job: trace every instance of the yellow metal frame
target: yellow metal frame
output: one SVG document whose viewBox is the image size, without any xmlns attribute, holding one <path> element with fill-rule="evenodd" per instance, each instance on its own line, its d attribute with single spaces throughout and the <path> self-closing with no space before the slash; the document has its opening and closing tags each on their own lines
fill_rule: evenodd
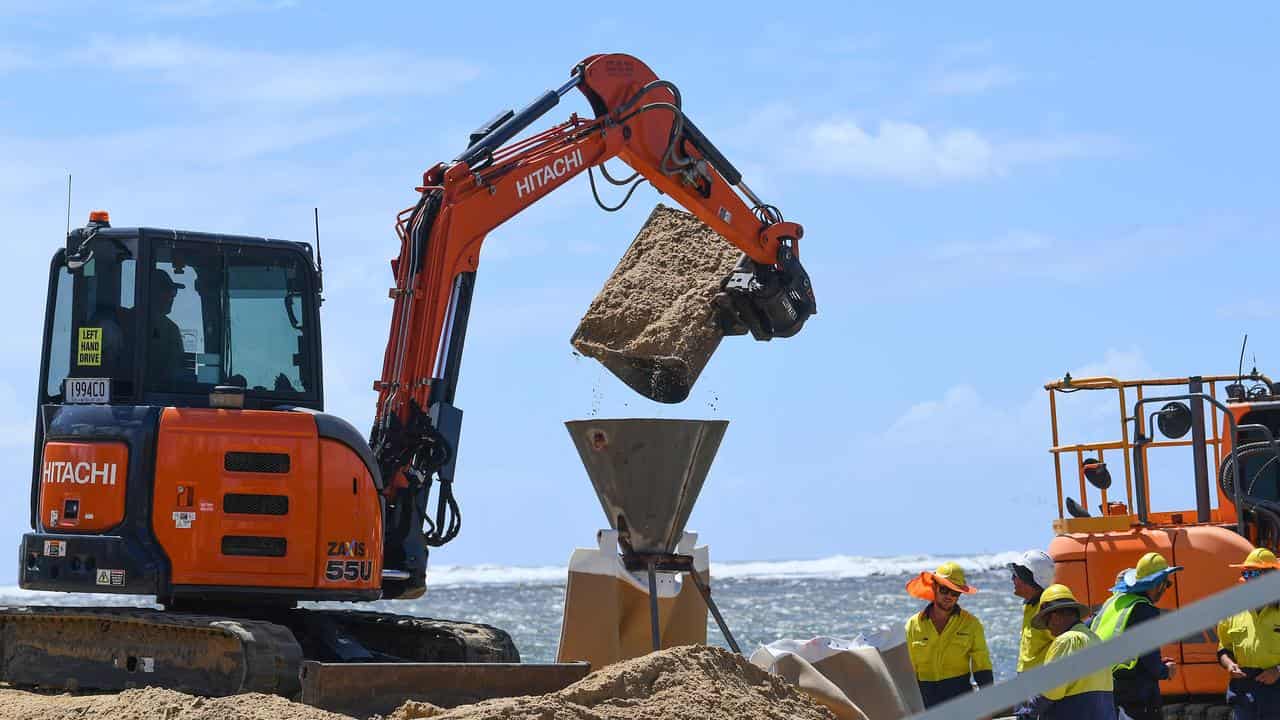
<svg viewBox="0 0 1280 720">
<path fill-rule="evenodd" d="M 1134 419 L 1127 415 L 1132 406 L 1126 391 L 1133 390 L 1135 402 L 1144 399 L 1144 388 L 1177 386 L 1188 387 L 1191 377 L 1123 380 L 1112 377 L 1071 378 L 1068 374 L 1063 380 L 1051 382 L 1044 386 L 1049 395 L 1052 442 L 1049 452 L 1053 455 L 1058 505 L 1058 520 L 1053 523 L 1056 531 L 1091 532 L 1124 528 L 1137 523 L 1134 504 L 1132 456 L 1133 444 L 1130 438 L 1128 421 Z M 1088 487 L 1083 470 L 1084 453 L 1096 453 L 1098 460 L 1104 462 L 1106 450 L 1119 450 L 1123 457 L 1127 515 L 1098 518 L 1069 518 L 1065 516 L 1062 471 L 1062 454 L 1075 453 L 1081 505 L 1088 508 Z M 1060 444 L 1056 396 L 1059 392 L 1066 393 L 1086 390 L 1116 390 L 1119 405 L 1120 439 L 1072 444 Z M 1217 477 L 1223 457 L 1223 444 L 1218 413 L 1211 406 L 1206 410 L 1210 420 L 1205 444 L 1213 447 L 1213 477 Z M 1151 448 L 1190 447 L 1192 440 L 1157 440 L 1142 445 L 1144 467 L 1149 468 L 1147 454 Z M 1200 377 L 1211 398 L 1217 399 L 1217 384 L 1221 382 L 1238 382 L 1239 375 L 1215 375 Z M 1143 435 L 1147 435 L 1145 411 L 1137 417 L 1137 428 Z M 1152 498 L 1149 477 L 1143 477 L 1146 498 L 1149 506 Z M 1101 500 L 1104 509 L 1108 502 L 1107 490 L 1100 490 Z M 1249 375 L 1244 379 L 1260 379 L 1270 384 L 1269 378 L 1259 378 Z"/>
</svg>

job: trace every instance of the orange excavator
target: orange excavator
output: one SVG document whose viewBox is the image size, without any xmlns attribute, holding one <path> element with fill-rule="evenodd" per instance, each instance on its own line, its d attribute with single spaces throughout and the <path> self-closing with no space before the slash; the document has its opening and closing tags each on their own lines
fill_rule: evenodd
<svg viewBox="0 0 1280 720">
<path fill-rule="evenodd" d="M 107 690 L 148 683 L 213 695 L 244 691 L 296 694 L 303 660 L 347 663 L 519 661 L 508 634 L 492 627 L 375 613 L 297 608 L 301 601 L 363 601 L 419 597 L 425 592 L 428 551 L 455 538 L 461 523 L 453 487 L 462 415 L 454 401 L 481 245 L 487 233 L 583 172 L 626 184 L 648 180 L 744 253 L 711 309 L 725 332 L 766 339 L 794 335 L 815 310 L 814 294 L 797 255 L 802 228 L 756 197 L 733 166 L 684 113 L 678 88 L 628 55 L 602 54 L 584 59 L 565 82 L 518 111 L 504 111 L 472 133 L 463 153 L 424 172 L 416 203 L 397 217 L 400 254 L 392 260 L 394 308 L 371 434 L 367 440 L 347 422 L 324 412 L 319 313 L 323 280 L 319 260 L 305 243 L 144 227 L 113 228 L 106 213 L 95 212 L 53 256 L 47 300 L 31 495 L 31 527 L 20 546 L 20 586 L 32 590 L 152 595 L 164 609 L 0 607 L 0 679 L 14 683 Z M 519 137 L 574 88 L 586 97 L 595 117 L 571 117 L 547 130 Z M 602 165 L 616 157 L 636 171 L 630 180 L 615 180 Z"/>
<path fill-rule="evenodd" d="M 1280 387 L 1255 369 L 1247 374 L 1148 379 L 1122 379 L 1110 377 L 1065 378 L 1047 384 L 1058 507 L 1049 554 L 1056 560 L 1056 581 L 1070 586 L 1078 598 L 1096 608 L 1106 601 L 1120 571 L 1133 567 L 1146 552 L 1160 552 L 1171 564 L 1185 566 L 1157 606 L 1173 610 L 1235 585 L 1240 576 L 1227 565 L 1240 562 L 1254 546 L 1277 547 L 1280 529 Z M 1178 673 L 1161 684 L 1168 719 L 1227 717 L 1223 699 L 1229 676 L 1217 663 L 1218 640 L 1212 627 L 1162 649 L 1162 654 L 1179 662 Z M 1112 393 L 1118 414 L 1115 437 L 1068 443 L 1059 438 L 1064 399 L 1093 414 L 1100 408 L 1077 399 Z M 1112 486 L 1112 468 L 1123 469 L 1124 487 Z M 1193 507 L 1181 507 L 1172 496 L 1194 497 Z"/>
</svg>

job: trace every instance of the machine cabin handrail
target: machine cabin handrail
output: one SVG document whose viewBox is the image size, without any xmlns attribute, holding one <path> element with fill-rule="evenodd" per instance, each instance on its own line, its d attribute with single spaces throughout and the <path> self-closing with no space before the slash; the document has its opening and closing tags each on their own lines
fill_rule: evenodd
<svg viewBox="0 0 1280 720">
<path fill-rule="evenodd" d="M 1080 462 L 1086 452 L 1096 452 L 1099 460 L 1104 460 L 1106 450 L 1120 451 L 1124 462 L 1126 499 L 1131 513 L 1138 510 L 1138 505 L 1148 506 L 1150 495 L 1149 479 L 1144 471 L 1135 472 L 1133 459 L 1139 450 L 1145 455 L 1150 448 L 1191 447 L 1194 440 L 1168 440 L 1156 441 L 1148 438 L 1142 443 L 1136 443 L 1130 438 L 1129 423 L 1133 422 L 1136 433 L 1147 433 L 1145 419 L 1141 415 L 1129 416 L 1128 390 L 1134 391 L 1139 405 L 1144 401 L 1144 388 L 1179 386 L 1188 387 L 1197 377 L 1122 379 L 1110 376 L 1068 377 L 1046 383 L 1043 387 L 1049 394 L 1052 445 L 1048 449 L 1054 459 L 1059 518 L 1065 517 L 1061 455 L 1065 453 L 1075 454 Z M 1119 401 L 1120 439 L 1077 443 L 1061 443 L 1060 438 L 1056 395 L 1087 390 L 1115 390 Z M 1217 399 L 1217 383 L 1251 381 L 1274 385 L 1269 376 L 1254 370 L 1246 374 L 1206 375 L 1198 378 L 1207 391 L 1204 396 L 1215 408 L 1226 408 Z M 1204 441 L 1206 446 L 1215 447 L 1213 474 L 1215 478 L 1220 470 L 1224 445 L 1219 429 L 1218 413 L 1210 412 L 1211 429 Z M 1085 502 L 1087 491 L 1083 471 L 1078 468 L 1081 502 Z M 1145 523 L 1147 507 L 1142 507 L 1141 521 Z M 1107 503 L 1107 492 L 1102 490 L 1103 503 Z M 1141 486 L 1135 488 L 1135 474 Z"/>
</svg>

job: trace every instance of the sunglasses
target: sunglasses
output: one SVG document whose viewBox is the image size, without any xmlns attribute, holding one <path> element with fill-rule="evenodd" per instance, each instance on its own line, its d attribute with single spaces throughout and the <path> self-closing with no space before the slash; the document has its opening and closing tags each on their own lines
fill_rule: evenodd
<svg viewBox="0 0 1280 720">
<path fill-rule="evenodd" d="M 941 595 L 951 597 L 958 597 L 963 593 L 944 586 L 939 585 L 934 588 L 936 592 Z"/>
<path fill-rule="evenodd" d="M 1268 569 L 1249 569 L 1242 571 L 1241 576 L 1245 579 L 1254 579 L 1262 576 L 1272 571 Z"/>
</svg>

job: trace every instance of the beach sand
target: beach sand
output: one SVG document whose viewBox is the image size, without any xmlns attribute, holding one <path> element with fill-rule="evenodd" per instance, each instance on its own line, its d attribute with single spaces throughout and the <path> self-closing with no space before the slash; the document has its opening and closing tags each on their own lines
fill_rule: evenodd
<svg viewBox="0 0 1280 720">
<path fill-rule="evenodd" d="M 406 702 L 389 717 L 395 720 L 434 718 L 446 720 L 608 720 L 738 718 L 753 720 L 835 720 L 832 714 L 783 680 L 749 664 L 746 659 L 717 647 L 687 646 L 653 653 L 606 667 L 559 692 L 541 696 L 499 699 L 447 709 L 420 702 Z M 0 687 L 0 718 L 31 720 L 307 720 L 349 720 L 349 716 L 337 715 L 271 695 L 248 694 L 222 698 L 202 698 L 157 688 L 135 689 L 116 694 L 52 694 Z"/>
</svg>

